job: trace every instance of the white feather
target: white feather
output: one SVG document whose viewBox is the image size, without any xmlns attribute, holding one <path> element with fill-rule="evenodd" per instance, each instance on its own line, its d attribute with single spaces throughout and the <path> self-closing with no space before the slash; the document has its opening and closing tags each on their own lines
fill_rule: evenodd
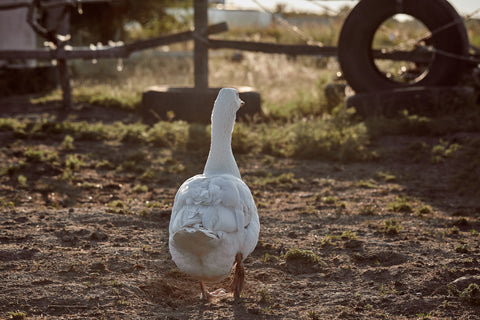
<svg viewBox="0 0 480 320">
<path fill-rule="evenodd" d="M 169 248 L 173 259 L 180 270 L 202 281 L 220 280 L 228 276 L 234 263 L 236 254 L 241 253 L 244 259 L 253 251 L 257 243 L 260 227 L 257 210 L 250 189 L 242 180 L 231 149 L 231 136 L 235 119 L 235 114 L 242 102 L 238 97 L 238 92 L 233 89 L 222 89 L 215 103 L 212 113 L 212 137 L 210 150 L 204 173 L 191 177 L 181 185 L 175 197 L 169 228 Z"/>
</svg>

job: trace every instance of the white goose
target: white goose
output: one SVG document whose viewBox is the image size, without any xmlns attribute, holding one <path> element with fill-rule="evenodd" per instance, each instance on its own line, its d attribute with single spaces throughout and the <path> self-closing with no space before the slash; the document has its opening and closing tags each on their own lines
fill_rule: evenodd
<svg viewBox="0 0 480 320">
<path fill-rule="evenodd" d="M 210 150 L 203 174 L 195 175 L 184 182 L 180 187 L 175 197 L 169 228 L 169 247 L 173 260 L 181 271 L 200 281 L 203 298 L 209 300 L 213 297 L 226 295 L 226 290 L 220 289 L 208 293 L 204 281 L 220 281 L 228 276 L 234 264 L 236 264 L 234 278 L 230 288 L 237 299 L 243 289 L 244 277 L 243 261 L 254 249 L 257 243 L 260 227 L 257 210 L 251 193 L 248 187 L 242 180 L 231 147 L 231 139 L 237 111 L 244 103 L 239 97 L 237 90 L 230 88 L 222 88 L 219 93 L 213 107 L 211 118 L 211 143 Z"/>
</svg>

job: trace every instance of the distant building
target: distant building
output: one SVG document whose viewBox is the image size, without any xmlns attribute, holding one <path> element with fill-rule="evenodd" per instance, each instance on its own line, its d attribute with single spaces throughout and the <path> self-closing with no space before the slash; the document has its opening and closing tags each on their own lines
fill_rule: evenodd
<svg viewBox="0 0 480 320">
<path fill-rule="evenodd" d="M 226 9 L 208 8 L 208 15 L 209 23 L 213 24 L 223 22 L 227 22 L 229 28 L 243 28 L 247 27 L 256 28 L 267 28 L 273 22 L 273 17 L 271 13 L 261 11 L 251 10 L 240 10 Z"/>
</svg>

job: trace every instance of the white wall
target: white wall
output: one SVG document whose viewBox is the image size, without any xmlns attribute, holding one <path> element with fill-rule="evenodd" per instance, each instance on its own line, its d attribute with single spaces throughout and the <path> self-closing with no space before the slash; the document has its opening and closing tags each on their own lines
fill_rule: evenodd
<svg viewBox="0 0 480 320">
<path fill-rule="evenodd" d="M 217 23 L 226 22 L 230 28 L 240 28 L 245 27 L 262 28 L 266 28 L 271 24 L 272 20 L 272 16 L 270 13 L 258 11 L 250 10 L 223 10 L 210 8 L 208 11 L 208 15 L 209 23 L 213 24 Z"/>
<path fill-rule="evenodd" d="M 6 10 L 0 10 L 0 50 L 13 49 L 34 49 L 36 46 L 36 36 L 34 30 L 26 23 L 27 8 L 16 8 L 18 9 Z"/>
</svg>

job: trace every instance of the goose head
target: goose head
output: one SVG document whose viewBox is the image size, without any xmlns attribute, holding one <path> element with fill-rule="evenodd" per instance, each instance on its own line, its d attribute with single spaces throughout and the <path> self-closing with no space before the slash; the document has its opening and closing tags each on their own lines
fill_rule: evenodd
<svg viewBox="0 0 480 320">
<path fill-rule="evenodd" d="M 222 88 L 219 93 L 215 101 L 211 117 L 212 126 L 216 123 L 222 123 L 225 125 L 229 124 L 233 124 L 235 121 L 237 111 L 245 104 L 240 98 L 237 90 L 232 88 Z M 232 128 L 233 131 L 233 125 Z"/>
</svg>

